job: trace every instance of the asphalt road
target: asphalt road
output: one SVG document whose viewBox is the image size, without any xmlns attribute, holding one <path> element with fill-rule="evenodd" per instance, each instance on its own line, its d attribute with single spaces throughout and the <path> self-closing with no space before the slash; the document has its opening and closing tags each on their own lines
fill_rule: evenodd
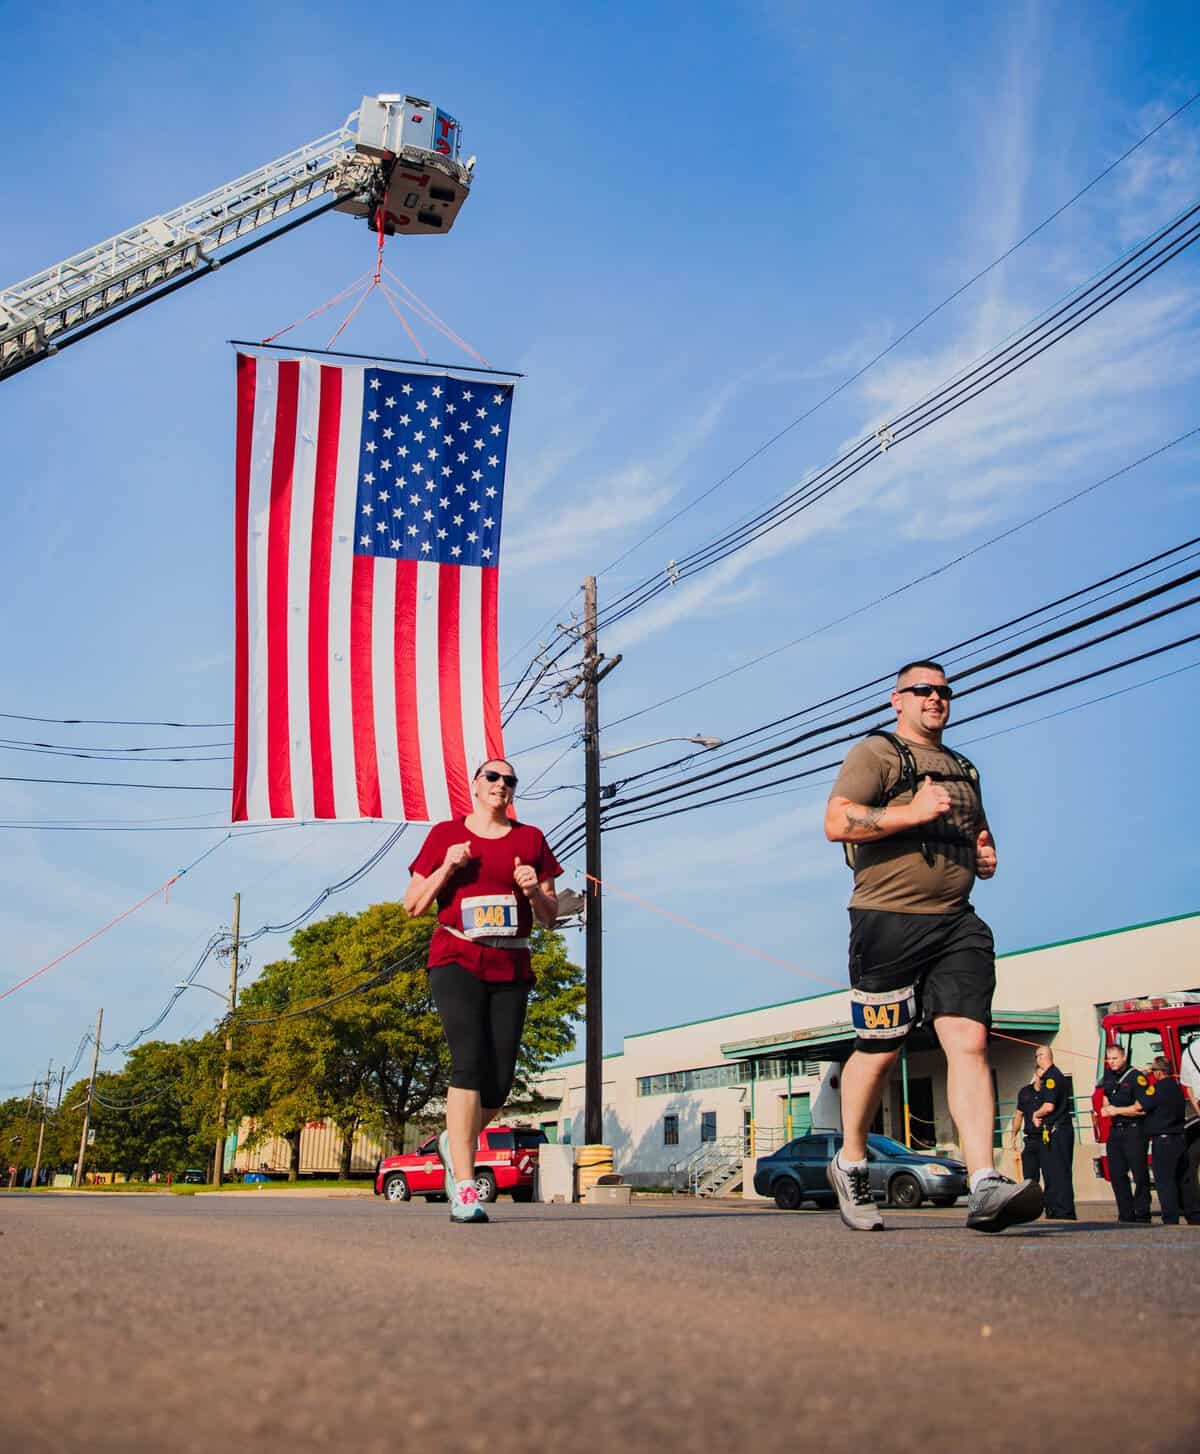
<svg viewBox="0 0 1200 1454">
<path fill-rule="evenodd" d="M 963 1211 L 891 1213 L 885 1235 L 849 1234 L 832 1214 L 658 1200 L 621 1210 L 497 1204 L 489 1227 L 451 1227 L 444 1207 L 331 1197 L 272 1197 L 0 1195 L 0 1447 L 24 1451 L 327 1451 L 334 1442 L 362 1451 L 648 1451 L 803 1448 L 984 1451 L 1193 1451 L 1200 1446 L 1200 1380 L 1196 1377 L 1200 1298 L 1200 1228 L 1119 1228 L 1109 1206 L 1083 1207 L 1079 1224 L 1044 1224 L 989 1237 L 964 1230 Z"/>
</svg>

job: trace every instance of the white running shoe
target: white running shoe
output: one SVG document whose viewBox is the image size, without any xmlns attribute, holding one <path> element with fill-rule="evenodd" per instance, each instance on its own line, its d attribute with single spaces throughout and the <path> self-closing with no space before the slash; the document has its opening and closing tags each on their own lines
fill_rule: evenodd
<svg viewBox="0 0 1200 1454">
<path fill-rule="evenodd" d="M 480 1202 L 477 1188 L 474 1181 L 456 1182 L 452 1168 L 448 1131 L 444 1130 L 439 1136 L 437 1144 L 438 1154 L 444 1169 L 444 1188 L 450 1207 L 450 1220 L 456 1224 L 487 1223 L 489 1219 Z"/>
<path fill-rule="evenodd" d="M 848 1228 L 858 1231 L 884 1230 L 884 1220 L 870 1192 L 868 1170 L 865 1166 L 847 1171 L 839 1164 L 836 1153 L 826 1170 L 828 1183 L 837 1195 L 839 1212 L 843 1222 Z"/>
</svg>

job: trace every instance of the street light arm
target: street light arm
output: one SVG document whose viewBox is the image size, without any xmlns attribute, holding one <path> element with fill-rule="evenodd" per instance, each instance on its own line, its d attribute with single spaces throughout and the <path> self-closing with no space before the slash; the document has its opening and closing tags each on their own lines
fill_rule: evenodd
<svg viewBox="0 0 1200 1454">
<path fill-rule="evenodd" d="M 179 982 L 173 987 L 177 990 L 198 989 L 203 989 L 213 994 L 228 1005 L 230 999 L 226 994 L 200 982 Z"/>
<path fill-rule="evenodd" d="M 609 760 L 630 753 L 671 742 L 690 742 L 710 750 L 723 746 L 723 739 L 715 737 L 699 735 L 690 736 L 671 736 L 600 754 L 601 760 Z"/>
</svg>

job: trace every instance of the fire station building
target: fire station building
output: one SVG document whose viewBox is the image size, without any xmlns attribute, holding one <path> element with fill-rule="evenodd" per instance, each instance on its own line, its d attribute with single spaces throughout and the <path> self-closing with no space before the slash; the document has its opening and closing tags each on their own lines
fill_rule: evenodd
<svg viewBox="0 0 1200 1454">
<path fill-rule="evenodd" d="M 636 1186 L 667 1185 L 717 1194 L 738 1189 L 751 1196 L 753 1160 L 812 1128 L 840 1130 L 839 1073 L 853 1046 L 848 992 L 827 993 L 626 1036 L 622 1052 L 604 1058 L 604 1141 L 613 1147 L 615 1168 Z M 991 1059 L 996 1083 L 998 1167 L 1013 1174 L 1009 1131 L 1018 1090 L 1032 1078 L 1034 1045 L 1049 1043 L 1059 1068 L 1073 1080 L 1076 1136 L 1075 1193 L 1085 1199 L 1110 1195 L 1096 1180 L 1091 1095 L 1102 1061 L 1100 1021 L 1113 1002 L 1197 991 L 1200 986 L 1200 912 L 998 956 Z M 927 1029 L 911 1036 L 892 1077 L 875 1129 L 917 1149 L 958 1150 L 947 1100 L 945 1061 Z M 580 1059 L 546 1070 L 536 1084 L 546 1106 L 538 1121 L 551 1141 L 584 1142 L 584 1064 Z M 1132 1063 L 1145 1066 L 1160 1047 L 1150 1034 L 1141 1033 L 1129 1045 Z"/>
</svg>

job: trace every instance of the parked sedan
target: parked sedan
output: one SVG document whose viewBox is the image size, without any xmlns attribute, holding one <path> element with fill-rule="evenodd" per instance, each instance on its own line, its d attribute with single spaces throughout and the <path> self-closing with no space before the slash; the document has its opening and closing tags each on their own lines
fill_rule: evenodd
<svg viewBox="0 0 1200 1454">
<path fill-rule="evenodd" d="M 969 1191 L 966 1165 L 952 1158 L 916 1152 L 889 1137 L 873 1134 L 868 1137 L 869 1184 L 874 1200 L 904 1208 L 915 1208 L 927 1200 L 938 1206 L 949 1206 Z M 781 1210 L 796 1210 L 807 1200 L 821 1207 L 834 1207 L 837 1201 L 826 1179 L 826 1167 L 843 1142 L 839 1132 L 817 1131 L 789 1142 L 769 1156 L 758 1158 L 754 1179 L 754 1191 L 763 1197 L 773 1197 Z"/>
</svg>

